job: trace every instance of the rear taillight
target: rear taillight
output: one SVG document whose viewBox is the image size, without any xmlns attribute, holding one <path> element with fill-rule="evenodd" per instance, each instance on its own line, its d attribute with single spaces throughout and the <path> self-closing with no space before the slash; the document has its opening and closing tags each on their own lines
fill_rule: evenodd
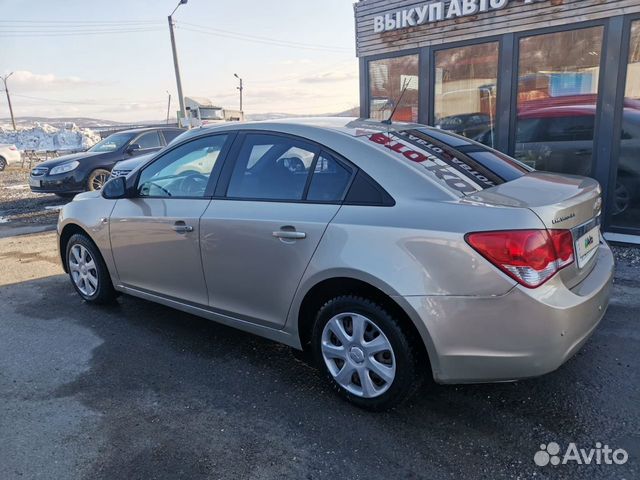
<svg viewBox="0 0 640 480">
<path fill-rule="evenodd" d="M 9 150 L 16 151 L 17 149 L 15 145 L 11 145 L 10 147 L 9 145 Z"/>
<path fill-rule="evenodd" d="M 526 287 L 533 288 L 540 286 L 561 269 L 574 262 L 574 250 L 572 236 L 570 230 L 512 230 L 508 231 L 476 232 L 466 235 L 466 241 L 484 257 L 507 274 Z"/>
</svg>

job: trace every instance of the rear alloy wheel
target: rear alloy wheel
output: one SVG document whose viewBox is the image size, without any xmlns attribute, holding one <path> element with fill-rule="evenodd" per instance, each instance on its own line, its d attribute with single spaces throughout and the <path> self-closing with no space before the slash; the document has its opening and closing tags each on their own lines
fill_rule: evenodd
<svg viewBox="0 0 640 480">
<path fill-rule="evenodd" d="M 87 187 L 88 191 L 93 191 L 100 190 L 108 180 L 110 176 L 110 172 L 105 169 L 97 169 L 92 171 L 88 178 Z"/>
<path fill-rule="evenodd" d="M 408 398 L 420 385 L 422 376 L 418 375 L 417 353 L 408 339 L 401 324 L 381 307 L 370 300 L 353 296 L 343 296 L 332 299 L 323 306 L 318 313 L 313 333 L 313 345 L 316 362 L 323 367 L 330 381 L 336 390 L 349 401 L 361 407 L 373 410 L 385 410 L 399 404 Z"/>
<path fill-rule="evenodd" d="M 625 184 L 619 180 L 616 183 L 614 195 L 614 210 L 613 214 L 616 215 L 625 212 L 629 207 L 631 203 L 631 194 L 629 190 Z"/>
<path fill-rule="evenodd" d="M 5 158 L 1 157 L 0 158 L 0 171 L 4 171 L 7 165 Z"/>
<path fill-rule="evenodd" d="M 77 292 L 85 301 L 93 303 L 107 303 L 111 301 L 115 298 L 115 292 L 105 263 L 100 253 L 97 248 L 89 238 L 82 234 L 75 234 L 69 240 L 66 251 L 66 259 L 68 272 L 73 285 Z"/>
</svg>

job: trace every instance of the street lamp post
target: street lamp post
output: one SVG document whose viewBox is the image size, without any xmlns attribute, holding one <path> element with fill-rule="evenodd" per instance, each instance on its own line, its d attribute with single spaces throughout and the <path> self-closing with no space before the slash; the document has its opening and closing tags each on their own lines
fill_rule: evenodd
<svg viewBox="0 0 640 480">
<path fill-rule="evenodd" d="M 1 78 L 3 82 L 6 95 L 9 109 L 13 127 L 14 131 L 16 131 L 17 130 L 13 111 L 9 92 L 7 84 L 8 77 L 9 78 L 15 72 L 11 72 L 3 77 L 0 77 Z"/>
<path fill-rule="evenodd" d="M 168 90 L 167 92 L 168 98 L 168 102 L 166 119 L 166 123 L 168 126 L 169 122 L 170 115 L 171 99 L 171 94 Z"/>
<path fill-rule="evenodd" d="M 183 97 L 182 85 L 177 54 L 176 44 L 175 39 L 173 19 L 172 17 L 176 11 L 181 5 L 186 4 L 189 0 L 181 0 L 171 14 L 168 16 L 168 20 L 172 50 L 175 73 L 176 79 L 178 98 L 180 107 L 180 117 L 185 119 L 184 95 Z"/>
<path fill-rule="evenodd" d="M 239 100 L 240 104 L 239 105 L 241 113 L 243 110 L 243 78 L 239 77 L 237 73 L 234 73 L 234 75 L 239 81 L 239 85 L 237 88 L 239 91 Z"/>
</svg>

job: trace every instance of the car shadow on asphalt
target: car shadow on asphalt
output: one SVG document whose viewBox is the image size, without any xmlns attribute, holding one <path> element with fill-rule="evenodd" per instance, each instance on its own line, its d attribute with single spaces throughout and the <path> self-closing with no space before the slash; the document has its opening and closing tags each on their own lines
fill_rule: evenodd
<svg viewBox="0 0 640 480">
<path fill-rule="evenodd" d="M 437 477 L 452 474 L 477 478 L 474 465 L 499 466 L 514 474 L 536 469 L 531 460 L 542 442 L 613 440 L 633 436 L 631 425 L 620 420 L 626 416 L 637 419 L 637 407 L 629 405 L 629 380 L 638 378 L 638 365 L 626 363 L 637 354 L 638 337 L 623 339 L 628 319 L 636 313 L 614 305 L 596 334 L 578 354 L 557 371 L 542 377 L 514 383 L 444 386 L 428 381 L 411 401 L 390 412 L 373 414 L 349 405 L 333 393 L 318 371 L 297 359 L 291 348 L 173 309 L 124 295 L 112 306 L 93 306 L 83 302 L 63 275 L 0 288 L 0 298 L 10 297 L 9 309 L 34 322 L 61 319 L 86 327 L 103 340 L 92 352 L 89 370 L 56 389 L 54 398 L 73 397 L 100 414 L 109 445 L 94 468 L 96 477 L 152 476 L 161 470 L 169 479 L 178 467 L 194 478 L 226 467 L 229 478 L 238 478 L 268 459 L 272 474 L 300 477 L 319 472 L 329 473 L 334 469 L 317 458 L 318 452 L 331 452 L 341 460 L 343 479 L 368 472 L 357 468 L 368 461 L 372 476 L 417 477 L 427 468 Z M 472 457 L 468 467 L 460 463 L 461 456 Z M 11 295 L 17 289 L 29 291 L 31 295 Z M 630 394 L 638 399 L 638 381 Z M 228 451 L 242 452 L 242 462 Z M 277 459 L 297 457 L 298 463 Z M 414 460 L 405 462 L 408 451 Z"/>
</svg>

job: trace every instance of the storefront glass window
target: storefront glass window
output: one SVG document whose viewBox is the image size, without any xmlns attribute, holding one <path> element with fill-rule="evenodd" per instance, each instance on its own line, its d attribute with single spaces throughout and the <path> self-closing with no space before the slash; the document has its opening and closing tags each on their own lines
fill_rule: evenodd
<svg viewBox="0 0 640 480">
<path fill-rule="evenodd" d="M 379 120 L 387 120 L 395 108 L 393 119 L 397 121 L 418 122 L 418 81 L 419 59 L 418 55 L 409 55 L 399 57 L 369 61 L 370 117 Z"/>
<path fill-rule="evenodd" d="M 640 229 L 640 21 L 632 22 L 630 45 L 625 88 L 625 93 L 620 144 L 620 153 L 618 159 L 617 180 L 615 186 L 612 223 L 617 226 Z"/>
<path fill-rule="evenodd" d="M 597 102 L 599 70 L 603 38 L 603 27 L 588 28 L 521 38 L 519 49 L 516 144 L 515 157 L 536 169 L 589 176 L 592 171 L 594 128 Z"/>
<path fill-rule="evenodd" d="M 498 59 L 498 42 L 437 51 L 435 57 L 435 77 L 434 112 L 435 126 L 476 140 L 493 147 L 495 143 L 494 127 L 495 123 Z"/>
</svg>

